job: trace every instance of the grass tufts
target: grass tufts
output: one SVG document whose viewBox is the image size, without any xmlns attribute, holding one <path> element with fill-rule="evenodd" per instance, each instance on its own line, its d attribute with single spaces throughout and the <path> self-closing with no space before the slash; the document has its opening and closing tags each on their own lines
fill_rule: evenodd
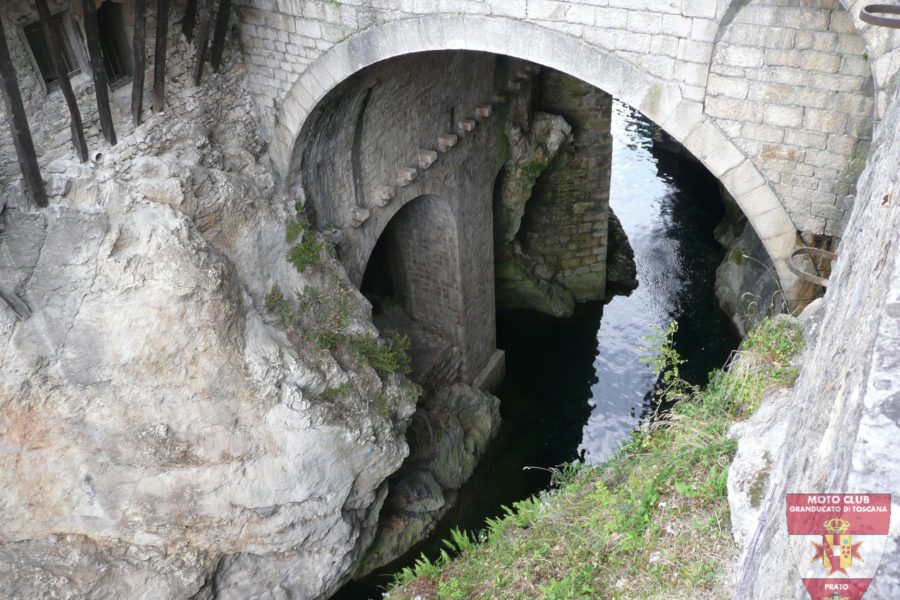
<svg viewBox="0 0 900 600">
<path fill-rule="evenodd" d="M 475 599 L 536 598 L 551 599 L 726 598 L 730 595 L 728 571 L 738 552 L 731 538 L 726 489 L 728 469 L 737 449 L 727 430 L 757 407 L 766 391 L 793 384 L 797 373 L 789 362 L 803 347 L 801 329 L 793 320 L 764 319 L 722 371 L 715 372 L 705 390 L 683 382 L 678 369 L 683 361 L 670 345 L 676 326 L 657 331 L 650 343 L 656 357 L 649 359 L 659 374 L 661 400 L 678 399 L 671 411 L 640 430 L 609 463 L 599 467 L 571 466 L 554 470 L 554 489 L 508 507 L 503 517 L 488 520 L 483 530 L 472 536 L 455 530 L 445 544 L 446 550 L 433 560 L 424 557 L 398 575 L 388 596 L 393 600 Z"/>
</svg>

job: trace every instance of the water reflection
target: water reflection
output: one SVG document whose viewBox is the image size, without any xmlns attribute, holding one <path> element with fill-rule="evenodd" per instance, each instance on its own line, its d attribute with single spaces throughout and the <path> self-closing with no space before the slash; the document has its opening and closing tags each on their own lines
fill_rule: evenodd
<svg viewBox="0 0 900 600">
<path fill-rule="evenodd" d="M 596 376 L 590 395 L 591 415 L 584 427 L 580 449 L 586 450 L 591 463 L 606 461 L 652 407 L 650 401 L 656 380 L 649 367 L 639 360 L 647 354 L 645 338 L 654 324 L 664 328 L 673 319 L 680 323 L 675 347 L 689 360 L 683 373 L 693 383 L 704 384 L 709 371 L 721 366 L 738 341 L 728 319 L 718 309 L 714 293 L 715 269 L 725 255 L 713 236 L 713 230 L 722 215 L 717 181 L 700 166 L 686 157 L 653 149 L 655 126 L 625 104 L 615 102 L 613 117 L 614 148 L 610 204 L 619 218 L 635 253 L 639 287 L 627 297 L 614 297 L 606 306 L 597 336 L 599 351 L 594 361 Z"/>
<path fill-rule="evenodd" d="M 497 394 L 501 399 L 503 422 L 500 434 L 469 483 L 464 487 L 452 512 L 445 518 L 431 540 L 414 548 L 407 556 L 363 582 L 354 582 L 334 598 L 343 600 L 376 597 L 376 588 L 388 584 L 392 573 L 411 563 L 420 552 L 436 557 L 451 527 L 477 531 L 483 527 L 485 518 L 501 515 L 502 508 L 546 488 L 550 478 L 546 468 L 574 460 L 583 450 L 589 463 L 606 461 L 648 414 L 656 378 L 640 359 L 647 354 L 645 338 L 654 324 L 664 327 L 674 318 L 681 325 L 674 345 L 689 362 L 681 371 L 692 383 L 704 384 L 709 370 L 720 367 L 739 340 L 729 320 L 719 311 L 714 292 L 715 269 L 724 257 L 724 250 L 714 241 L 713 230 L 723 214 L 716 179 L 690 159 L 653 148 L 654 125 L 626 105 L 615 102 L 613 120 L 614 149 L 610 201 L 634 250 L 639 287 L 627 296 L 617 296 L 605 304 L 595 303 L 579 306 L 574 317 L 563 320 L 522 313 L 498 315 L 498 345 L 507 352 L 507 376 Z"/>
</svg>

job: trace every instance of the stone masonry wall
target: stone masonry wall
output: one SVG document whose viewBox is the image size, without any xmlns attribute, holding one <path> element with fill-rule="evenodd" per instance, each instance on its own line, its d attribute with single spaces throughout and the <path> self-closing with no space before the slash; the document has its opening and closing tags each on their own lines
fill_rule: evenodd
<svg viewBox="0 0 900 600">
<path fill-rule="evenodd" d="M 760 219 L 750 219 L 783 273 L 781 254 L 790 243 L 787 228 L 774 227 L 775 213 L 761 201 L 761 192 L 746 201 L 741 187 L 774 186 L 797 229 L 816 233 L 835 230 L 834 222 L 840 219 L 839 199 L 858 169 L 852 157 L 865 154 L 866 128 L 847 125 L 872 115 L 872 89 L 862 89 L 856 81 L 867 65 L 860 64 L 860 40 L 846 43 L 855 28 L 869 40 L 869 63 L 875 75 L 874 90 L 878 95 L 900 66 L 889 54 L 897 36 L 872 31 L 831 0 L 804 11 L 838 15 L 828 23 L 841 41 L 833 50 L 852 57 L 839 65 L 837 74 L 819 70 L 812 87 L 851 95 L 829 108 L 834 120 L 844 121 L 844 129 L 835 135 L 836 125 L 826 125 L 814 102 L 809 116 L 801 115 L 797 133 L 814 132 L 840 136 L 834 139 L 811 136 L 809 144 L 791 143 L 781 134 L 762 129 L 796 121 L 795 116 L 752 114 L 731 102 L 733 110 L 722 111 L 739 91 L 723 88 L 721 79 L 709 86 L 710 68 L 728 42 L 720 29 L 724 26 L 785 25 L 775 38 L 791 30 L 822 25 L 821 17 L 799 19 L 801 0 L 759 6 L 736 0 L 678 0 L 656 4 L 641 0 L 612 0 L 601 2 L 561 2 L 554 0 L 460 0 L 456 2 L 409 0 L 334 2 L 323 0 L 239 0 L 243 41 L 254 70 L 250 72 L 264 129 L 272 136 L 275 162 L 281 170 L 297 135 L 287 134 L 305 120 L 287 101 L 293 95 L 310 110 L 324 91 L 346 76 L 338 66 L 344 59 L 327 60 L 328 67 L 300 90 L 290 84 L 338 43 L 354 39 L 356 34 L 414 17 L 467 15 L 465 26 L 422 26 L 421 33 L 407 39 L 362 40 L 350 45 L 351 55 L 369 61 L 388 57 L 380 55 L 381 47 L 407 46 L 409 52 L 440 47 L 495 51 L 535 60 L 520 53 L 521 40 L 556 61 L 551 66 L 590 81 L 595 69 L 604 69 L 604 55 L 618 58 L 628 67 L 605 65 L 606 91 L 630 103 L 663 126 L 721 177 L 724 173 L 717 163 L 730 161 L 731 153 L 703 147 L 709 137 L 682 130 L 676 123 L 664 123 L 671 92 L 687 103 L 710 101 L 717 118 L 750 125 L 746 133 L 724 128 L 726 138 L 747 142 L 740 149 L 765 176 L 762 180 L 741 172 L 724 183 L 747 211 L 749 203 L 760 203 Z M 802 39 L 790 48 L 803 53 L 799 70 L 826 67 L 816 61 L 818 49 Z M 789 48 L 770 47 L 773 38 L 762 36 L 741 40 L 758 53 Z M 584 48 L 558 58 L 554 50 L 562 36 L 579 42 Z M 672 86 L 665 94 L 647 90 L 642 78 Z M 811 171 L 832 177 L 812 190 Z M 740 22 L 751 14 L 760 17 L 751 23 Z M 525 23 L 538 26 L 532 31 L 518 25 Z"/>
<path fill-rule="evenodd" d="M 458 250 L 459 243 L 454 214 L 447 202 L 434 196 L 422 196 L 405 205 L 393 219 L 383 235 L 388 236 L 392 279 L 397 287 L 396 291 L 408 315 L 457 347 L 462 347 L 465 340 L 463 325 L 464 306 Z"/>
<path fill-rule="evenodd" d="M 830 283 L 820 311 L 807 327 L 807 347 L 800 361 L 800 375 L 794 387 L 766 399 L 753 417 L 735 428 L 739 451 L 729 473 L 728 489 L 735 538 L 745 549 L 734 596 L 736 600 L 753 600 L 763 597 L 794 599 L 809 598 L 793 566 L 795 560 L 785 542 L 785 493 L 893 493 L 892 513 L 900 512 L 900 464 L 896 459 L 900 427 L 900 240 L 900 86 L 882 120 L 876 128 L 871 155 L 858 184 L 858 195 L 830 277 Z M 874 600 L 889 600 L 900 597 L 900 520 L 894 518 L 876 576 L 865 597 Z"/>
<path fill-rule="evenodd" d="M 493 98 L 495 57 L 485 54 L 444 52 L 402 57 L 375 65 L 347 81 L 326 100 L 309 123 L 300 172 L 307 210 L 313 215 L 315 226 L 336 240 L 339 257 L 353 282 L 359 285 L 376 242 L 403 206 L 421 196 L 433 195 L 451 207 L 455 229 L 453 240 L 443 236 L 430 240 L 443 251 L 458 256 L 461 271 L 456 290 L 444 290 L 445 298 L 458 294 L 464 299 L 454 320 L 461 323 L 464 379 L 471 382 L 496 349 L 494 315 L 492 190 L 500 166 L 491 116 L 477 117 L 475 110 Z M 441 145 L 440 136 L 455 136 L 453 146 Z M 452 243 L 448 248 L 440 245 L 444 241 Z M 459 127 L 464 120 L 469 131 Z"/>
<path fill-rule="evenodd" d="M 556 277 L 573 295 L 577 302 L 605 299 L 607 238 L 612 150 L 611 121 L 612 97 L 601 90 L 557 71 L 548 69 L 541 74 L 539 106 L 546 112 L 561 115 L 572 128 L 572 141 L 566 144 L 549 168 L 539 179 L 525 213 L 521 235 L 525 252 L 542 256 L 545 263 L 557 272 Z"/>
<path fill-rule="evenodd" d="M 843 198 L 849 193 L 868 154 L 874 110 L 874 87 L 865 42 L 855 31 L 852 18 L 835 0 L 826 0 L 814 3 L 753 0 L 739 9 L 720 32 L 710 71 L 705 109 L 748 156 L 754 160 L 788 208 L 799 231 L 815 234 L 836 235 L 844 218 Z"/>
</svg>

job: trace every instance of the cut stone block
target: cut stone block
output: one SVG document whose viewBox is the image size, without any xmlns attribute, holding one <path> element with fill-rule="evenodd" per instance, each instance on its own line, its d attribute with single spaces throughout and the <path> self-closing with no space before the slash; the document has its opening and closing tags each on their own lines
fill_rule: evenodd
<svg viewBox="0 0 900 600">
<path fill-rule="evenodd" d="M 405 187 L 415 180 L 418 174 L 417 168 L 407 167 L 400 167 L 398 170 L 398 185 L 401 187 Z"/>
<path fill-rule="evenodd" d="M 476 122 L 471 119 L 463 119 L 458 122 L 458 133 L 461 137 L 474 130 L 476 126 Z"/>
<path fill-rule="evenodd" d="M 492 107 L 489 105 L 484 105 L 476 107 L 476 117 L 480 120 L 486 119 L 490 117 L 492 113 Z"/>
<path fill-rule="evenodd" d="M 368 219 L 370 215 L 370 210 L 365 208 L 355 208 L 351 210 L 352 223 L 353 227 L 357 228 L 364 224 Z"/>
<path fill-rule="evenodd" d="M 436 151 L 423 149 L 419 151 L 418 158 L 418 165 L 420 170 L 426 170 L 431 167 L 433 163 L 437 160 L 438 155 Z"/>
<path fill-rule="evenodd" d="M 438 137 L 438 150 L 442 153 L 446 153 L 453 147 L 457 144 L 458 140 L 458 136 L 454 134 L 443 134 Z"/>
<path fill-rule="evenodd" d="M 507 90 L 510 91 L 517 91 L 521 90 L 522 86 L 521 82 L 513 80 L 510 80 L 507 84 Z"/>
<path fill-rule="evenodd" d="M 392 186 L 377 186 L 371 196 L 374 205 L 378 207 L 384 207 L 395 197 L 395 188 Z"/>
<path fill-rule="evenodd" d="M 505 103 L 507 99 L 506 96 L 502 95 L 495 95 L 492 99 L 491 101 L 493 105 L 499 105 Z"/>
</svg>

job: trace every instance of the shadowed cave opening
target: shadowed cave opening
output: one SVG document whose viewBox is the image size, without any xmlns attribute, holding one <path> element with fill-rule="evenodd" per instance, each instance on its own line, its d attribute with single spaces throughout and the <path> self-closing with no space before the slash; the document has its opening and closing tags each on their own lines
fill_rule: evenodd
<svg viewBox="0 0 900 600">
<path fill-rule="evenodd" d="M 445 202 L 434 195 L 423 195 L 403 206 L 391 220 L 377 241 L 367 264 L 360 290 L 372 305 L 373 322 L 381 332 L 395 331 L 410 338 L 411 378 L 425 388 L 434 389 L 439 382 L 429 380 L 437 366 L 448 384 L 460 376 L 458 366 L 448 369 L 448 356 L 459 356 L 461 322 L 463 308 L 457 249 L 458 242 L 453 214 Z"/>
</svg>

